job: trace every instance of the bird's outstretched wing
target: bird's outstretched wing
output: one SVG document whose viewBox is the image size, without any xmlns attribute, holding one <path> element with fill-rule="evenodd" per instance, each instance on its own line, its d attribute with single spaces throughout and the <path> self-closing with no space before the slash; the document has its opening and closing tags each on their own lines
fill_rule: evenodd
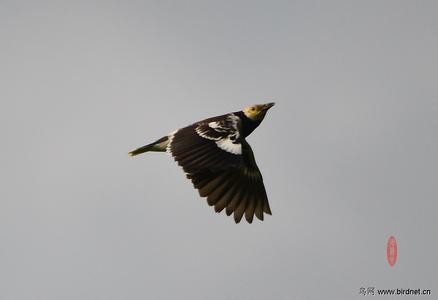
<svg viewBox="0 0 438 300">
<path fill-rule="evenodd" d="M 271 214 L 262 176 L 256 164 L 251 147 L 244 139 L 240 137 L 239 130 L 240 125 L 239 118 L 229 115 L 215 121 L 201 122 L 179 130 L 171 138 L 168 150 L 184 171 L 202 197 L 207 197 L 208 204 L 215 207 L 215 212 L 220 212 L 225 208 L 227 216 L 234 213 L 234 219 L 236 223 L 240 222 L 244 214 L 247 221 L 251 224 L 254 214 L 263 221 L 263 213 Z"/>
</svg>

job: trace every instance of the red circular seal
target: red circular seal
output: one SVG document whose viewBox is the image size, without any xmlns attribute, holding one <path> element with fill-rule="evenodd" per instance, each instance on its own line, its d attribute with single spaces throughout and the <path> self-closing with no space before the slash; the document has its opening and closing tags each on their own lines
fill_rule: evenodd
<svg viewBox="0 0 438 300">
<path fill-rule="evenodd" d="M 390 266 L 392 267 L 395 265 L 397 258 L 397 244 L 396 240 L 394 236 L 390 236 L 387 243 L 387 259 Z"/>
</svg>

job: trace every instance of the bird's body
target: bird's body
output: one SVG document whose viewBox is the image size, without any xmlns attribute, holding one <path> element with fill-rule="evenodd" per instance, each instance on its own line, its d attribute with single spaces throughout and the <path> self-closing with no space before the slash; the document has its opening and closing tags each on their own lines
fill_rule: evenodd
<svg viewBox="0 0 438 300">
<path fill-rule="evenodd" d="M 260 125 L 267 111 L 274 103 L 268 104 L 251 106 L 241 111 L 206 119 L 173 132 L 150 144 L 136 149 L 129 153 L 131 156 L 150 151 L 166 152 L 170 153 L 182 168 L 202 197 L 207 197 L 208 204 L 215 207 L 215 212 L 220 212 L 225 209 L 228 216 L 234 212 L 234 219 L 237 224 L 244 214 L 247 221 L 251 224 L 254 214 L 263 221 L 263 213 L 271 214 L 262 176 L 256 164 L 252 150 L 250 146 L 245 139 L 256 128 Z"/>
</svg>

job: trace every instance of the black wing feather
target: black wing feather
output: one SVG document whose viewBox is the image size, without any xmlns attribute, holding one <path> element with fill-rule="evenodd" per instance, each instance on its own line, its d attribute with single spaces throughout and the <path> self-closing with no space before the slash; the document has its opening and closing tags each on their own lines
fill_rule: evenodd
<svg viewBox="0 0 438 300">
<path fill-rule="evenodd" d="M 262 176 L 256 164 L 252 150 L 248 143 L 243 139 L 239 140 L 242 146 L 242 154 L 233 154 L 222 149 L 216 144 L 217 139 L 236 134 L 229 130 L 222 128 L 215 130 L 205 124 L 198 123 L 179 130 L 173 136 L 168 149 L 174 158 L 186 173 L 187 177 L 191 180 L 194 186 L 198 190 L 201 197 L 207 197 L 207 201 L 210 206 L 214 206 L 215 212 L 220 212 L 226 208 L 226 215 L 234 214 L 234 221 L 239 224 L 244 214 L 247 222 L 252 223 L 254 214 L 258 219 L 263 220 L 263 213 L 271 214 Z M 206 136 L 200 136 L 199 132 Z"/>
</svg>

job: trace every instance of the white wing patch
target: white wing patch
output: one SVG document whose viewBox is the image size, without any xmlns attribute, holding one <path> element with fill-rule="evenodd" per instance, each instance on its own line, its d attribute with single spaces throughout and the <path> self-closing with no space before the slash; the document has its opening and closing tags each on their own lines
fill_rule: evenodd
<svg viewBox="0 0 438 300">
<path fill-rule="evenodd" d="M 211 140 L 215 142 L 219 148 L 230 153 L 238 155 L 242 154 L 242 147 L 239 141 L 238 142 L 240 136 L 238 126 L 240 118 L 233 114 L 229 114 L 224 120 L 220 121 L 216 121 L 210 122 L 206 124 L 201 124 L 195 128 L 196 133 L 203 138 Z"/>
<path fill-rule="evenodd" d="M 176 130 L 168 134 L 168 143 L 166 147 L 166 152 L 168 153 L 172 153 L 172 144 L 174 136 L 178 130 Z"/>
<path fill-rule="evenodd" d="M 239 137 L 238 123 L 240 119 L 233 114 L 232 114 L 227 117 L 227 121 L 231 121 L 231 126 L 233 130 L 231 132 L 230 131 L 230 128 L 222 127 L 220 123 L 214 122 L 209 123 L 209 126 L 217 131 L 221 132 L 230 132 L 230 133 L 227 138 L 216 141 L 218 147 L 230 153 L 238 155 L 242 155 L 242 145 L 237 141 Z"/>
<path fill-rule="evenodd" d="M 208 131 L 206 130 L 202 130 L 202 129 L 199 125 L 195 130 L 198 135 L 204 138 L 211 140 L 220 140 L 220 137 L 213 137 L 208 135 Z M 209 126 L 210 127 L 216 130 L 217 130 L 209 124 L 215 123 L 217 122 L 212 122 L 208 124 Z"/>
<path fill-rule="evenodd" d="M 229 128 L 226 128 L 222 126 L 219 122 L 212 122 L 208 123 L 208 126 L 218 132 L 226 132 L 230 130 Z"/>
<path fill-rule="evenodd" d="M 233 141 L 231 139 L 227 138 L 225 139 L 223 139 L 216 141 L 216 145 L 217 144 L 219 148 L 233 154 L 240 155 L 242 154 L 242 147 L 240 143 L 233 143 Z"/>
</svg>

